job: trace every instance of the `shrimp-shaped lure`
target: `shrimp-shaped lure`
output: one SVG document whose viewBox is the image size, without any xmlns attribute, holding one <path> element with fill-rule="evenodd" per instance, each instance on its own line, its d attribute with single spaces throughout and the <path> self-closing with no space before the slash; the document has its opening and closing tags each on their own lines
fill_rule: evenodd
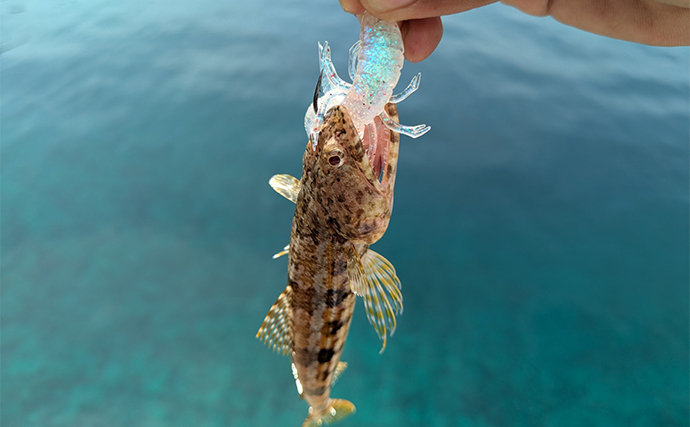
<svg viewBox="0 0 690 427">
<path fill-rule="evenodd" d="M 422 74 L 417 74 L 403 92 L 392 96 L 392 89 L 397 85 L 404 60 L 404 48 L 400 30 L 396 23 L 377 19 L 366 12 L 359 17 L 361 22 L 360 39 L 350 48 L 348 72 L 353 84 L 348 83 L 339 78 L 331 59 L 331 52 L 327 42 L 323 46 L 319 45 L 320 68 L 321 74 L 314 103 L 308 107 L 305 117 L 305 129 L 315 148 L 318 140 L 318 130 L 326 112 L 336 105 L 342 105 L 347 109 L 362 139 L 367 126 L 373 132 L 375 117 L 380 117 L 382 123 L 390 130 L 415 138 L 419 137 L 430 130 L 428 125 L 405 126 L 396 122 L 389 117 L 384 108 L 388 102 L 395 103 L 401 102 L 418 89 Z"/>
</svg>

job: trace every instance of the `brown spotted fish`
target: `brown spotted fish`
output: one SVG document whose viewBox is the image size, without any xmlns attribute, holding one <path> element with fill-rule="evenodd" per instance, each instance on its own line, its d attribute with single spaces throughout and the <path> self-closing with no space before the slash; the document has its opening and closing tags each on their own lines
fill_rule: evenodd
<svg viewBox="0 0 690 427">
<path fill-rule="evenodd" d="M 342 419 L 356 410 L 348 400 L 330 398 L 331 387 L 346 365 L 340 358 L 347 336 L 357 296 L 363 297 L 367 318 L 383 341 L 382 352 L 386 344 L 386 337 L 395 331 L 396 315 L 402 312 L 402 296 L 399 282 L 392 264 L 368 247 L 384 235 L 391 215 L 400 136 L 386 127 L 378 116 L 361 139 L 346 109 L 336 105 L 325 114 L 319 130 L 318 142 L 315 147 L 309 142 L 304 152 L 302 178 L 298 180 L 288 175 L 275 175 L 269 182 L 276 191 L 296 204 L 289 246 L 275 256 L 288 254 L 288 284 L 268 313 L 257 335 L 271 348 L 291 357 L 293 372 L 298 392 L 311 406 L 303 427 L 312 427 Z M 385 106 L 388 115 L 397 121 L 397 107 L 390 103 Z"/>
</svg>

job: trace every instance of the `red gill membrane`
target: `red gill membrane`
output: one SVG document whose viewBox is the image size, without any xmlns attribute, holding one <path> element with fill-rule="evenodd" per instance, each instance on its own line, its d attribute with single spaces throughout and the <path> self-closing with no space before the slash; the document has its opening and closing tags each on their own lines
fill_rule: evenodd
<svg viewBox="0 0 690 427">
<path fill-rule="evenodd" d="M 387 178 L 383 172 L 387 167 L 389 155 L 391 132 L 383 123 L 377 115 L 373 122 L 365 127 L 362 142 L 370 164 L 373 170 L 373 174 L 380 180 L 382 185 L 386 185 Z"/>
</svg>

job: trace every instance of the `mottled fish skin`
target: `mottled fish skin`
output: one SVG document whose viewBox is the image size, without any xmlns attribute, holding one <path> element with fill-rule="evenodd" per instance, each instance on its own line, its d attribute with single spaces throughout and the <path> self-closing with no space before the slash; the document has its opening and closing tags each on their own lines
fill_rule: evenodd
<svg viewBox="0 0 690 427">
<path fill-rule="evenodd" d="M 291 307 L 288 315 L 292 341 L 291 358 L 295 367 L 297 380 L 303 388 L 303 396 L 316 414 L 327 410 L 334 375 L 349 330 L 356 297 L 350 286 L 348 278 L 348 254 L 354 250 L 361 256 L 368 250 L 368 246 L 382 237 L 389 223 L 392 208 L 393 190 L 397 166 L 399 135 L 381 126 L 380 134 L 376 136 L 381 142 L 388 142 L 385 158 L 376 160 L 382 162 L 382 180 L 375 176 L 364 147 L 345 109 L 337 105 L 326 114 L 316 150 L 309 141 L 304 153 L 302 178 L 291 233 L 288 268 L 288 291 L 291 295 Z M 386 108 L 390 116 L 397 120 L 397 107 L 389 103 Z"/>
</svg>

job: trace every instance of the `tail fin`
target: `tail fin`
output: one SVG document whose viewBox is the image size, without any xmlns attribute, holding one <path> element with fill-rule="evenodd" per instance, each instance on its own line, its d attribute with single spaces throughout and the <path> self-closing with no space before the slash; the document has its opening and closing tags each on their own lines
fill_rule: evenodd
<svg viewBox="0 0 690 427">
<path fill-rule="evenodd" d="M 317 412 L 310 408 L 309 414 L 302 427 L 317 427 L 341 420 L 355 412 L 355 406 L 349 401 L 342 399 L 330 399 L 328 407 L 325 410 Z"/>
</svg>

